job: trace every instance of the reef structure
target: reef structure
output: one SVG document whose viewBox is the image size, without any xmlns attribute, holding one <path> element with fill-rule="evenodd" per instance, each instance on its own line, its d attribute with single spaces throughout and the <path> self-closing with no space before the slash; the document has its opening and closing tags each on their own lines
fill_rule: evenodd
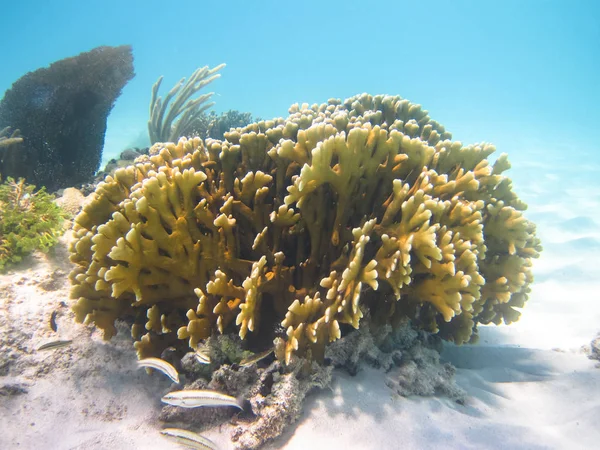
<svg viewBox="0 0 600 450">
<path fill-rule="evenodd" d="M 0 103 L 0 128 L 11 126 L 20 130 L 20 143 L 13 142 L 12 148 L 0 153 L 0 172 L 3 177 L 25 178 L 27 182 L 46 189 L 50 192 L 90 182 L 100 164 L 108 116 L 123 87 L 134 76 L 132 48 L 126 45 L 117 47 L 102 46 L 69 58 L 56 61 L 48 67 L 29 72 L 12 84 Z"/>
<path fill-rule="evenodd" d="M 157 143 L 132 166 L 121 168 L 98 185 L 92 199 L 75 219 L 71 261 L 76 265 L 71 274 L 76 320 L 101 327 L 107 340 L 114 335 L 116 318 L 129 321 L 139 357 L 158 356 L 171 345 L 184 353 L 216 333 L 237 333 L 250 350 L 266 348 L 274 341 L 277 360 L 288 365 L 296 356 L 321 361 L 327 345 L 361 325 L 361 318 L 368 313 L 370 326 L 403 324 L 408 317 L 416 326 L 459 344 L 474 340 L 478 323 L 510 323 L 517 320 L 530 292 L 532 260 L 542 249 L 533 224 L 522 215 L 527 206 L 513 193 L 511 180 L 502 174 L 510 165 L 504 153 L 492 164 L 487 158 L 496 150 L 491 144 L 461 145 L 420 106 L 396 96 L 361 94 L 343 101 L 332 99 L 322 105 L 292 105 L 288 117 L 262 121 L 226 132 L 223 140 L 181 138 L 178 143 Z"/>
</svg>

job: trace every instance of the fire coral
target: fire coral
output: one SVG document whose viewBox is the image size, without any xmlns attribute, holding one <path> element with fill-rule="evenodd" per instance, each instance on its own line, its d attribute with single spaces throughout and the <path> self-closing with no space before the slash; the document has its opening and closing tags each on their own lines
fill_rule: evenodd
<svg viewBox="0 0 600 450">
<path fill-rule="evenodd" d="M 100 182 L 92 200 L 75 219 L 75 241 L 71 248 L 74 309 L 78 321 L 97 324 L 109 339 L 115 332 L 115 319 L 128 318 L 140 357 L 155 356 L 168 346 L 193 348 L 214 333 L 235 332 L 251 346 L 275 340 L 277 357 L 288 364 L 295 355 L 320 360 L 326 345 L 361 324 L 361 317 L 370 314 L 372 324 L 396 324 L 408 317 L 416 325 L 457 343 L 469 342 L 475 334 L 478 323 L 509 323 L 518 319 L 532 283 L 531 261 L 542 250 L 533 225 L 523 215 L 526 205 L 513 193 L 510 179 L 502 175 L 510 166 L 504 153 L 492 165 L 487 159 L 496 149 L 488 144 L 463 146 L 419 106 L 397 96 L 363 94 L 343 101 L 333 99 L 322 105 L 293 105 L 287 117 L 255 123 L 226 132 L 224 140 L 181 138 L 178 143 L 154 144 L 150 155 Z"/>
</svg>

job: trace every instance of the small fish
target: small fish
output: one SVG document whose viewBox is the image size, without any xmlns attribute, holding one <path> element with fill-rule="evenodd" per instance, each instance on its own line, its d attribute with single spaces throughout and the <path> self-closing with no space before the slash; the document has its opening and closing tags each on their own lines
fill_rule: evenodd
<svg viewBox="0 0 600 450">
<path fill-rule="evenodd" d="M 138 367 L 151 368 L 160 371 L 169 377 L 174 383 L 179 383 L 179 375 L 176 369 L 169 363 L 163 360 L 158 358 L 151 357 L 137 361 Z"/>
<path fill-rule="evenodd" d="M 242 359 L 239 364 L 239 365 L 244 367 L 248 367 L 256 363 L 269 356 L 274 350 L 274 348 L 271 348 L 267 350 L 253 355 L 247 358 Z"/>
<path fill-rule="evenodd" d="M 56 322 L 57 310 L 54 310 L 51 315 L 49 323 L 51 328 L 54 332 L 57 332 L 57 324 Z"/>
<path fill-rule="evenodd" d="M 206 390 L 183 390 L 181 391 L 176 391 L 166 394 L 161 400 L 165 403 L 186 408 L 193 408 L 205 406 L 233 406 L 243 410 L 241 398 L 240 400 L 233 397 L 216 391 Z"/>
<path fill-rule="evenodd" d="M 40 346 L 37 350 L 39 351 L 48 350 L 52 350 L 64 347 L 69 345 L 74 341 L 70 340 L 57 340 L 55 341 L 49 342 Z"/>
<path fill-rule="evenodd" d="M 179 443 L 195 449 L 208 450 L 219 450 L 216 444 L 207 438 L 193 432 L 186 430 L 174 428 L 167 428 L 162 430 L 161 429 L 161 434 L 174 440 Z"/>
<path fill-rule="evenodd" d="M 196 350 L 195 355 L 195 356 L 197 360 L 200 364 L 211 364 L 210 356 L 206 350 Z"/>
</svg>

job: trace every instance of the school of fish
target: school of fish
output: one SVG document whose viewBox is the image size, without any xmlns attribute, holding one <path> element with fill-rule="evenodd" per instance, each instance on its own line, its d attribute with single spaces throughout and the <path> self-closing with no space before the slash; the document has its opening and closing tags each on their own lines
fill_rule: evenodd
<svg viewBox="0 0 600 450">
<path fill-rule="evenodd" d="M 180 390 L 170 392 L 161 398 L 161 402 L 174 406 L 185 408 L 210 407 L 231 406 L 243 410 L 244 398 L 237 398 L 212 390 Z M 214 442 L 205 437 L 191 431 L 177 428 L 166 428 L 161 430 L 161 434 L 170 439 L 189 448 L 205 450 L 218 450 L 219 448 Z M 137 360 L 137 367 L 156 370 L 164 374 L 176 384 L 180 383 L 179 373 L 173 365 L 162 359 L 153 357 Z M 274 349 L 270 349 L 253 355 L 240 361 L 239 366 L 248 367 L 259 362 L 270 355 Z M 65 347 L 71 344 L 73 340 L 55 340 L 44 344 L 37 348 L 38 351 L 52 350 Z M 196 360 L 201 364 L 211 364 L 208 348 L 200 348 L 195 351 Z M 55 314 L 53 314 L 50 321 L 51 329 L 56 332 Z"/>
</svg>

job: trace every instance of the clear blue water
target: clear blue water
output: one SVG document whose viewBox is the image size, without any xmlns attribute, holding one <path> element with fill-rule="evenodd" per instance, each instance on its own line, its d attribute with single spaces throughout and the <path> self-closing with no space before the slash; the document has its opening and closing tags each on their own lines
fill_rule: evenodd
<svg viewBox="0 0 600 450">
<path fill-rule="evenodd" d="M 491 141 L 517 161 L 519 153 L 543 145 L 550 152 L 565 144 L 588 150 L 600 150 L 594 131 L 600 121 L 600 1 L 461 1 L 313 1 L 292 2 L 272 1 L 248 2 L 125 0 L 59 0 L 55 1 L 21 0 L 2 10 L 0 48 L 3 64 L 0 73 L 0 93 L 23 74 L 100 45 L 133 44 L 136 76 L 126 87 L 110 116 L 105 149 L 105 159 L 132 145 L 145 145 L 150 88 L 160 75 L 165 75 L 164 90 L 200 66 L 227 63 L 220 80 L 213 84 L 217 112 L 235 108 L 265 118 L 285 115 L 290 105 L 297 102 L 320 103 L 332 97 L 345 98 L 360 92 L 398 94 L 422 105 L 463 142 Z"/>
<path fill-rule="evenodd" d="M 345 98 L 361 93 L 400 95 L 422 105 L 459 140 L 468 143 L 488 141 L 509 154 L 516 191 L 530 206 L 527 217 L 536 223 L 545 249 L 534 267 L 536 281 L 520 322 L 509 327 L 482 327 L 480 345 L 512 345 L 527 348 L 577 348 L 591 340 L 599 330 L 600 250 L 600 142 L 597 131 L 600 127 L 600 0 L 532 0 L 326 1 L 304 0 L 296 2 L 274 1 L 43 0 L 17 0 L 0 9 L 0 95 L 25 73 L 102 45 L 132 44 L 136 77 L 128 83 L 109 117 L 104 154 L 104 162 L 128 147 L 148 145 L 146 125 L 152 84 L 163 74 L 163 93 L 199 67 L 227 63 L 221 78 L 211 85 L 217 112 L 235 109 L 264 118 L 285 116 L 291 103 L 321 103 L 332 97 Z M 498 445 L 525 449 L 538 435 L 530 433 L 547 411 L 535 411 L 531 427 L 500 424 L 502 432 L 477 417 L 460 428 L 469 441 L 493 448 L 494 439 L 503 436 Z M 548 401 L 548 411 L 565 406 L 559 420 L 543 427 L 546 442 L 592 435 L 594 410 L 571 415 L 571 393 L 562 402 Z M 435 415 L 418 416 L 408 433 L 420 443 L 433 442 L 427 426 Z M 490 370 L 468 372 L 463 365 L 462 376 L 477 388 L 481 373 L 496 382 L 494 369 L 507 361 L 500 358 Z M 576 384 L 559 377 L 557 383 L 541 387 L 557 398 Z M 529 383 L 505 383 L 505 376 L 518 376 L 518 369 L 499 367 L 501 388 L 524 387 Z M 42 106 L 50 94 L 41 90 L 35 100 Z M 581 387 L 583 405 L 595 398 Z M 451 445 L 445 435 L 442 446 Z"/>
</svg>

